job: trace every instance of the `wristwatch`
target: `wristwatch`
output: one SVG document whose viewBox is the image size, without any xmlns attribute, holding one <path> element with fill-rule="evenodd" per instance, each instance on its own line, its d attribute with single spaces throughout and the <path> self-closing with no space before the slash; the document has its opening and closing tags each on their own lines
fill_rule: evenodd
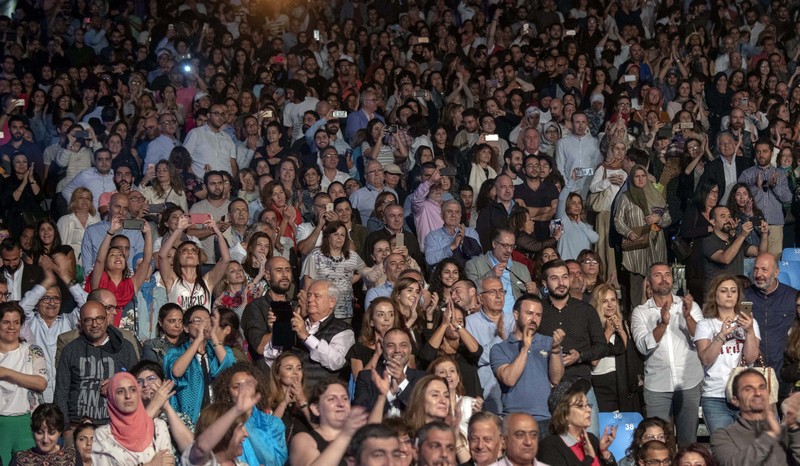
<svg viewBox="0 0 800 466">
<path fill-rule="evenodd" d="M 463 329 L 464 328 L 463 325 L 458 325 L 455 327 L 456 331 L 459 331 Z"/>
</svg>

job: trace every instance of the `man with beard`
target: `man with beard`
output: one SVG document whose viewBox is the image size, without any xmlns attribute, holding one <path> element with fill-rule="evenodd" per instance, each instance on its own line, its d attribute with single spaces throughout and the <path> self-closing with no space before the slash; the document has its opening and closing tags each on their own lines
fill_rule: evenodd
<svg viewBox="0 0 800 466">
<path fill-rule="evenodd" d="M 10 295 L 8 301 L 19 301 L 26 293 L 43 280 L 44 274 L 42 268 L 37 265 L 28 264 L 23 261 L 21 257 L 22 251 L 18 242 L 13 238 L 6 238 L 0 244 L 0 255 L 3 265 L 2 269 Z"/>
<path fill-rule="evenodd" d="M 30 126 L 27 118 L 21 115 L 13 115 L 8 118 L 8 129 L 11 137 L 9 141 L 0 147 L 0 159 L 2 159 L 2 163 L 8 173 L 10 164 L 14 154 L 20 152 L 26 155 L 40 180 L 43 176 L 43 153 L 40 147 L 36 143 L 28 141 L 24 139 L 25 130 Z"/>
<path fill-rule="evenodd" d="M 473 314 L 480 311 L 481 305 L 478 294 L 476 284 L 471 280 L 465 278 L 458 281 L 451 286 L 451 300 L 465 312 L 465 315 Z"/>
<path fill-rule="evenodd" d="M 800 396 L 796 393 L 782 404 L 784 417 L 779 421 L 775 406 L 769 403 L 770 390 L 764 375 L 756 369 L 749 368 L 736 375 L 732 383 L 733 391 L 731 403 L 739 409 L 739 415 L 735 423 L 723 429 L 717 430 L 711 438 L 711 446 L 714 457 L 720 465 L 733 466 L 758 464 L 771 465 L 787 464 L 787 459 L 790 455 L 792 459 L 788 464 L 796 464 L 800 459 L 800 431 L 797 417 L 800 412 Z"/>
<path fill-rule="evenodd" d="M 645 357 L 644 394 L 648 417 L 659 417 L 667 421 L 674 416 L 678 443 L 681 447 L 695 442 L 698 422 L 698 411 L 704 374 L 693 340 L 697 322 L 703 318 L 700 308 L 690 297 L 680 298 L 673 294 L 673 279 L 670 266 L 664 263 L 654 263 L 649 268 L 647 278 L 653 297 L 634 309 L 631 318 L 631 329 L 633 340 L 639 352 Z"/>
<path fill-rule="evenodd" d="M 595 169 L 602 161 L 602 156 L 600 152 L 597 139 L 592 136 L 588 129 L 588 118 L 583 112 L 574 112 L 571 118 L 573 126 L 572 134 L 564 137 L 558 142 L 555 154 L 556 164 L 566 180 L 564 188 L 572 192 L 579 192 L 583 200 L 587 198 L 592 176 L 581 174 L 580 169 Z"/>
<path fill-rule="evenodd" d="M 208 171 L 204 177 L 204 183 L 208 193 L 206 199 L 196 202 L 190 210 L 190 214 L 209 214 L 219 227 L 220 231 L 224 233 L 230 225 L 229 221 L 226 221 L 230 201 L 229 196 L 225 196 L 225 177 L 222 172 L 216 171 Z M 211 264 L 215 263 L 215 235 L 212 229 L 204 227 L 206 225 L 195 225 L 187 230 L 188 234 L 196 237 L 201 240 L 201 245 L 208 257 L 206 264 Z"/>
<path fill-rule="evenodd" d="M 504 174 L 500 174 L 493 181 L 496 193 L 496 199 L 481 209 L 478 213 L 478 218 L 476 228 L 484 252 L 491 250 L 491 241 L 493 236 L 498 229 L 507 227 L 509 219 L 514 210 L 524 208 L 518 205 L 513 199 L 515 190 L 513 180 L 508 176 Z"/>
<path fill-rule="evenodd" d="M 404 328 L 393 328 L 386 331 L 381 341 L 382 357 L 374 369 L 363 370 L 357 375 L 353 405 L 363 406 L 370 412 L 381 395 L 380 390 L 376 385 L 375 379 L 382 380 L 388 375 L 390 387 L 384 407 L 384 413 L 392 413 L 392 415 L 400 415 L 408 408 L 414 387 L 418 380 L 425 376 L 427 372 L 407 367 L 413 349 L 411 333 Z"/>
<path fill-rule="evenodd" d="M 778 281 L 779 265 L 774 255 L 767 253 L 760 253 L 756 259 L 752 276 L 754 283 L 744 290 L 744 301 L 753 302 L 753 315 L 761 330 L 761 352 L 765 358 L 766 364 L 774 369 L 778 373 L 783 366 L 784 356 L 784 350 L 787 345 L 789 331 L 796 319 L 794 310 L 796 301 L 797 290 Z M 779 393 L 782 397 L 789 393 L 791 386 L 780 378 L 781 385 Z"/>
<path fill-rule="evenodd" d="M 749 96 L 747 92 L 741 91 L 735 94 L 733 99 L 734 107 L 729 116 L 723 117 L 721 125 L 723 129 L 726 127 L 736 141 L 742 140 L 741 149 L 742 155 L 748 159 L 752 159 L 754 155 L 754 145 L 755 139 L 752 133 L 757 131 L 756 126 L 745 116 L 749 109 Z"/>
<path fill-rule="evenodd" d="M 84 273 L 87 276 L 93 269 L 98 250 L 108 232 L 110 225 L 109 220 L 104 220 L 86 228 L 81 245 L 81 260 Z M 129 239 L 130 245 L 130 253 L 126 255 L 128 261 L 128 265 L 132 270 L 135 265 L 131 262 L 133 257 L 143 252 L 144 244 L 144 239 L 141 231 L 137 230 L 124 229 L 117 235 L 122 235 Z M 128 195 L 123 193 L 116 193 L 111 196 L 109 203 L 109 218 L 120 216 L 125 219 L 129 218 L 129 203 Z"/>
<path fill-rule="evenodd" d="M 209 110 L 207 124 L 193 129 L 188 133 L 184 141 L 184 146 L 192 156 L 192 171 L 198 177 L 203 177 L 208 169 L 219 171 L 229 171 L 235 176 L 238 172 L 235 144 L 231 138 L 222 128 L 227 117 L 227 106 L 215 103 Z"/>
<path fill-rule="evenodd" d="M 540 176 L 541 164 L 545 163 L 537 156 L 532 154 L 525 157 L 524 164 L 524 174 L 525 182 L 515 187 L 513 196 L 516 202 L 525 207 L 534 223 L 534 234 L 536 239 L 544 241 L 550 238 L 550 231 L 549 224 L 555 215 L 558 203 L 559 191 L 553 183 L 546 180 L 542 180 Z M 551 247 L 555 247 L 555 241 L 551 240 Z"/>
<path fill-rule="evenodd" d="M 759 253 L 768 252 L 769 234 L 769 228 L 766 221 L 761 220 L 760 225 L 761 236 L 759 246 L 752 245 L 745 239 L 756 226 L 753 221 L 748 220 L 741 224 L 741 233 L 735 236 L 736 222 L 732 217 L 728 208 L 720 204 L 710 211 L 710 222 L 713 228 L 713 233 L 703 239 L 702 246 L 702 252 L 704 276 L 704 285 L 703 294 L 705 295 L 713 278 L 720 274 L 743 275 L 743 257 L 756 257 Z"/>
<path fill-rule="evenodd" d="M 133 173 L 132 168 L 123 162 L 113 173 L 113 181 L 115 190 L 111 191 L 107 191 L 100 194 L 97 202 L 98 206 L 98 212 L 101 217 L 107 215 L 110 199 L 113 194 L 118 192 L 130 195 L 132 189 L 135 189 Z M 82 185 L 71 183 L 65 190 L 68 188 L 72 191 Z M 100 157 L 103 158 L 102 154 Z"/>
<path fill-rule="evenodd" d="M 241 320 L 241 328 L 249 347 L 249 352 L 254 361 L 263 359 L 264 349 L 271 340 L 272 336 L 271 329 L 271 323 L 269 319 L 271 303 L 275 301 L 290 301 L 293 297 L 289 295 L 292 284 L 292 269 L 289 261 L 279 255 L 269 259 L 265 268 L 265 279 L 269 285 L 266 295 L 251 302 L 244 309 Z"/>
<path fill-rule="evenodd" d="M 592 362 L 604 358 L 608 353 L 608 347 L 602 324 L 596 311 L 592 306 L 570 295 L 571 278 L 567 264 L 561 260 L 552 260 L 542 266 L 542 285 L 547 287 L 550 295 L 543 301 L 543 313 L 539 330 L 542 335 L 555 337 L 556 332 L 563 330 L 566 335 L 563 340 L 564 353 L 563 360 L 565 368 L 564 379 L 569 380 L 585 379 L 591 381 Z M 587 401 L 592 404 L 592 426 L 589 430 L 597 436 L 598 414 L 599 415 L 594 388 L 587 393 Z"/>
<path fill-rule="evenodd" d="M 786 171 L 781 168 L 777 168 L 771 165 L 774 145 L 768 140 L 761 140 L 755 144 L 755 155 L 756 165 L 745 170 L 739 177 L 739 182 L 746 184 L 753 196 L 755 205 L 763 214 L 769 230 L 768 241 L 768 249 L 776 258 L 780 258 L 782 251 L 785 219 L 784 221 L 783 203 L 792 202 L 793 193 L 789 186 Z"/>
<path fill-rule="evenodd" d="M 500 385 L 502 394 L 503 414 L 520 413 L 528 414 L 541 424 L 543 429 L 547 427 L 551 415 L 547 402 L 551 388 L 560 382 L 565 372 L 561 346 L 566 333 L 560 328 L 554 331 L 552 337 L 538 333 L 543 314 L 542 301 L 534 295 L 527 294 L 518 299 L 514 305 L 513 313 L 516 324 L 514 330 L 506 340 L 494 346 L 491 351 L 491 366 Z"/>
<path fill-rule="evenodd" d="M 519 175 L 522 175 L 523 158 L 523 154 L 521 150 L 517 148 L 509 148 L 503 154 L 504 165 L 502 173 L 510 177 L 512 180 L 515 186 L 523 184 L 525 180 Z"/>
</svg>

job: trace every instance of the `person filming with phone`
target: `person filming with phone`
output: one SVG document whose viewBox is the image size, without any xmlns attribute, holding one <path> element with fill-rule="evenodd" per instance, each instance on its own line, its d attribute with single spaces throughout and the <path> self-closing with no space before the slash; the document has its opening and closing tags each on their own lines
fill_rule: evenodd
<svg viewBox="0 0 800 466">
<path fill-rule="evenodd" d="M 759 353 L 760 335 L 759 324 L 753 319 L 752 302 L 742 302 L 743 294 L 741 283 L 732 275 L 719 275 L 712 281 L 703 309 L 704 318 L 697 323 L 694 339 L 698 354 L 705 371 L 702 389 L 701 403 L 704 420 L 710 434 L 735 422 L 738 410 L 726 400 L 726 384 L 731 372 L 740 365 L 751 365 L 758 359 Z"/>
</svg>

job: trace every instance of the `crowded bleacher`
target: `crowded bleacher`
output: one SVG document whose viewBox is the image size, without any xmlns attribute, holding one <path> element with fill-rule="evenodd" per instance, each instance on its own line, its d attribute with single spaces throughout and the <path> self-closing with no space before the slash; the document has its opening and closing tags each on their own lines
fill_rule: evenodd
<svg viewBox="0 0 800 466">
<path fill-rule="evenodd" d="M 184 0 L 10 0 L 0 7 L 0 465 L 195 466 L 736 466 L 800 464 L 800 80 L 800 2 L 772 0 Z"/>
</svg>

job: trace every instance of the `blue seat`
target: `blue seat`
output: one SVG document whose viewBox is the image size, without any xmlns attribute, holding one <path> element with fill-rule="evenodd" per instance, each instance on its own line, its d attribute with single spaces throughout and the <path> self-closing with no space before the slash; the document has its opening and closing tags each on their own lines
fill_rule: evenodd
<svg viewBox="0 0 800 466">
<path fill-rule="evenodd" d="M 625 457 L 625 452 L 630 445 L 636 428 L 643 418 L 641 414 L 637 412 L 599 412 L 600 436 L 602 436 L 604 429 L 608 426 L 617 426 L 616 436 L 609 449 L 618 461 Z"/>
<path fill-rule="evenodd" d="M 800 287 L 800 261 L 785 261 L 781 260 L 778 280 L 782 283 L 796 288 Z"/>
<path fill-rule="evenodd" d="M 781 258 L 782 261 L 795 262 L 800 262 L 800 248 L 787 248 L 783 250 Z"/>
</svg>

